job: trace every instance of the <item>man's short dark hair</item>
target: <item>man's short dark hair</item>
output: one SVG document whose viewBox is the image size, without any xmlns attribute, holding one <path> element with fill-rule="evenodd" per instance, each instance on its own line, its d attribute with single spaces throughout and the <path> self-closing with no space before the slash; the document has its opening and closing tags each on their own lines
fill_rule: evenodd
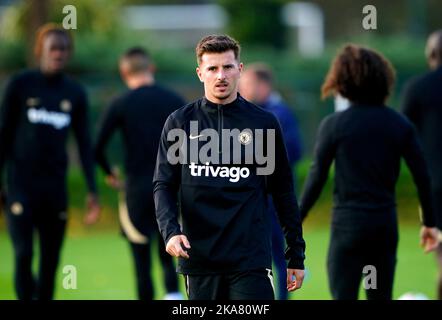
<svg viewBox="0 0 442 320">
<path fill-rule="evenodd" d="M 375 104 L 380 105 L 384 104 L 392 89 L 395 79 L 395 72 L 393 67 L 389 61 L 381 54 L 371 49 L 361 47 L 353 44 L 349 44 L 342 49 L 335 58 L 322 86 L 322 98 L 338 93 L 352 102 L 362 104 Z"/>
<path fill-rule="evenodd" d="M 126 63 L 128 67 L 128 72 L 132 74 L 140 73 L 142 72 L 146 72 L 151 64 L 151 59 L 149 54 L 145 48 L 139 47 L 132 47 L 123 54 L 120 59 L 120 63 Z"/>
<path fill-rule="evenodd" d="M 232 50 L 234 54 L 236 60 L 239 61 L 240 57 L 240 47 L 239 42 L 227 35 L 210 35 L 201 39 L 198 43 L 196 47 L 196 55 L 198 64 L 201 64 L 203 54 L 208 53 L 223 53 Z"/>
</svg>

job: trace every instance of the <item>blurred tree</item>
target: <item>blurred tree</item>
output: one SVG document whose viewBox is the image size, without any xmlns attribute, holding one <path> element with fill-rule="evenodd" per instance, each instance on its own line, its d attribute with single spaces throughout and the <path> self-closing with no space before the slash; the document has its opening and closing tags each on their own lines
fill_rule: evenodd
<svg viewBox="0 0 442 320">
<path fill-rule="evenodd" d="M 428 23 L 427 20 L 428 4 L 427 0 L 408 0 L 407 5 L 409 14 L 408 15 L 408 21 L 409 19 L 408 25 L 409 33 L 413 36 L 418 37 L 426 36 Z"/>
<path fill-rule="evenodd" d="M 33 61 L 32 49 L 36 30 L 45 23 L 49 22 L 53 22 L 61 24 L 65 15 L 62 8 L 67 5 L 74 5 L 77 13 L 77 29 L 71 31 L 74 36 L 94 36 L 98 43 L 106 39 L 110 41 L 115 39 L 121 32 L 123 28 L 122 24 L 119 19 L 122 0 L 96 0 L 92 1 L 88 0 L 27 0 L 21 2 L 16 6 L 12 7 L 8 13 L 8 17 L 4 24 L 1 36 L 9 40 L 21 40 L 26 47 L 26 54 L 28 65 L 35 65 L 35 61 Z"/>
<path fill-rule="evenodd" d="M 365 1 L 367 0 L 336 0 L 332 1 L 326 0 L 308 0 L 317 4 L 322 8 L 325 18 L 325 30 L 327 39 L 343 39 L 360 34 L 361 35 L 398 35 L 400 34 L 416 36 L 426 36 L 426 33 L 434 29 L 442 27 L 441 22 L 442 0 L 397 0 L 393 1 L 377 0 Z M 378 29 L 375 31 L 367 31 L 362 28 L 362 9 L 367 4 L 374 5 L 377 9 L 377 15 Z"/>
<path fill-rule="evenodd" d="M 49 4 L 49 0 L 30 0 L 26 2 L 23 13 L 23 17 L 26 22 L 26 24 L 24 28 L 26 41 L 28 43 L 34 43 L 35 34 L 35 30 L 36 30 L 47 21 L 48 17 Z M 32 51 L 33 50 L 28 50 L 26 58 L 28 65 L 35 65 L 34 57 Z"/>
<path fill-rule="evenodd" d="M 206 3 L 213 2 L 213 0 L 124 0 L 124 4 L 129 5 L 178 5 L 189 4 L 201 4 Z"/>
<path fill-rule="evenodd" d="M 230 22 L 227 32 L 242 43 L 258 45 L 268 45 L 280 49 L 284 48 L 286 44 L 286 34 L 287 28 L 283 23 L 281 17 L 281 11 L 284 4 L 288 2 L 283 0 L 218 0 L 219 4 L 224 7 L 230 16 Z"/>
</svg>

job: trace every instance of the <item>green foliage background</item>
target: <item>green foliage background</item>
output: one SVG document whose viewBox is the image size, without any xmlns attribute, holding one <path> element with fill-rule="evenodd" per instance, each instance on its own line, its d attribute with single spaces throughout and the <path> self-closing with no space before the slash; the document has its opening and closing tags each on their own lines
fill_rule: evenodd
<svg viewBox="0 0 442 320">
<path fill-rule="evenodd" d="M 276 87 L 287 101 L 299 120 L 305 148 L 305 157 L 297 172 L 299 190 L 307 174 L 317 127 L 323 117 L 333 111 L 333 100 L 319 100 L 319 90 L 332 58 L 344 43 L 353 42 L 379 50 L 391 60 L 397 71 L 397 82 L 389 104 L 398 110 L 404 82 L 427 70 L 424 54 L 425 38 L 428 32 L 441 27 L 442 2 L 438 0 L 423 0 L 371 1 L 378 9 L 378 30 L 368 32 L 361 29 L 362 7 L 367 3 L 363 0 L 313 0 L 323 9 L 325 20 L 326 48 L 321 58 L 301 57 L 293 45 L 296 36 L 279 22 L 280 8 L 289 1 L 279 0 L 194 0 L 176 1 L 162 0 L 52 0 L 49 13 L 49 21 L 61 23 L 63 16 L 61 8 L 67 4 L 74 4 L 78 12 L 78 29 L 72 32 L 75 39 L 75 52 L 68 72 L 86 87 L 91 105 L 91 126 L 95 134 L 102 114 L 113 97 L 124 91 L 125 87 L 119 78 L 116 59 L 130 46 L 141 44 L 149 49 L 157 66 L 157 81 L 176 90 L 189 101 L 200 97 L 203 93 L 202 87 L 195 74 L 195 56 L 192 48 L 174 48 L 169 46 L 167 35 L 159 39 L 150 37 L 150 32 L 138 32 L 128 29 L 120 17 L 122 4 L 195 4 L 220 3 L 231 16 L 225 31 L 237 38 L 242 43 L 242 59 L 245 64 L 260 60 L 270 64 L 275 71 Z M 70 221 L 62 264 L 73 264 L 79 267 L 79 290 L 71 291 L 60 289 L 62 275 L 60 271 L 56 298 L 61 299 L 135 299 L 132 268 L 128 248 L 118 231 L 116 194 L 103 184 L 103 175 L 99 174 L 101 202 L 103 206 L 103 217 L 97 226 L 90 228 L 82 225 L 81 218 L 84 211 L 85 183 L 78 165 L 75 144 L 71 142 L 68 147 L 72 165 L 69 176 L 70 204 Z M 401 236 L 395 293 L 395 298 L 407 291 L 421 291 L 431 298 L 435 297 L 436 268 L 433 256 L 423 254 L 418 246 L 418 222 L 416 190 L 409 174 L 404 165 L 397 188 L 398 213 L 401 224 Z M 303 290 L 291 296 L 298 299 L 329 299 L 325 269 L 325 262 L 329 233 L 330 213 L 332 205 L 332 186 L 331 178 L 305 225 L 305 235 L 307 242 L 307 266 L 310 271 Z M 0 26 L 0 98 L 9 76 L 26 66 L 27 51 L 32 47 L 25 34 L 28 19 L 29 1 L 23 1 L 8 9 Z M 7 235 L 4 216 L 0 214 L 0 299 L 13 299 L 12 278 L 13 259 L 11 244 Z M 109 155 L 113 162 L 121 165 L 123 147 L 116 136 L 109 149 Z M 159 290 L 156 297 L 161 298 L 164 292 L 161 283 L 161 270 L 156 259 L 154 278 Z"/>
</svg>

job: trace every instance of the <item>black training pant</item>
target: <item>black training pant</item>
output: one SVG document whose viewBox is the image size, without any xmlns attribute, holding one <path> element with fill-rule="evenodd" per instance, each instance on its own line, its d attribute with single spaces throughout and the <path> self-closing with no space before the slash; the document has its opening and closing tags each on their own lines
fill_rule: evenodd
<svg viewBox="0 0 442 320">
<path fill-rule="evenodd" d="M 136 278 L 138 297 L 141 300 L 152 300 L 155 295 L 153 289 L 151 270 L 153 248 L 152 245 L 156 243 L 163 273 L 165 286 L 168 293 L 174 292 L 178 292 L 178 281 L 173 257 L 166 252 L 164 242 L 160 234 L 156 220 L 155 211 L 155 207 L 152 196 L 148 197 L 147 195 L 152 194 L 152 188 L 150 183 L 146 185 L 146 181 L 152 181 L 152 177 L 137 177 L 136 179 L 132 178 L 128 178 L 126 200 L 129 218 L 134 227 L 142 234 L 148 238 L 147 244 L 135 244 L 129 241 L 134 263 Z"/>
<path fill-rule="evenodd" d="M 185 275 L 187 293 L 190 300 L 274 300 L 274 291 L 272 270 L 268 269 L 262 269 L 258 270 L 254 270 L 221 274 Z"/>
<path fill-rule="evenodd" d="M 66 210 L 57 210 L 50 206 L 40 205 L 30 205 L 20 202 L 12 202 L 7 204 L 6 212 L 7 224 L 13 245 L 15 257 L 15 264 L 14 281 L 17 298 L 21 300 L 29 300 L 33 299 L 46 300 L 52 299 L 54 295 L 54 290 L 55 278 L 66 227 Z M 34 232 L 38 233 L 40 257 L 38 277 L 35 282 L 32 270 L 33 247 L 34 239 Z"/>
<path fill-rule="evenodd" d="M 355 229 L 344 228 L 336 226 L 332 227 L 330 244 L 329 248 L 327 265 L 330 289 L 334 299 L 341 300 L 357 300 L 360 284 L 367 282 L 370 288 L 365 287 L 368 300 L 392 300 L 392 294 L 396 261 L 396 255 L 398 239 L 397 226 L 370 227 Z M 374 266 L 376 271 L 373 272 L 374 269 L 369 266 Z"/>
<path fill-rule="evenodd" d="M 137 285 L 138 298 L 141 300 L 153 300 L 154 296 L 151 274 L 151 256 L 152 254 L 151 249 L 152 239 L 150 238 L 148 244 L 135 244 L 130 242 L 130 246 L 134 261 Z M 167 292 L 178 292 L 178 282 L 173 258 L 166 252 L 164 242 L 161 237 L 157 237 L 158 247 L 158 251 L 162 267 L 165 285 Z"/>
</svg>

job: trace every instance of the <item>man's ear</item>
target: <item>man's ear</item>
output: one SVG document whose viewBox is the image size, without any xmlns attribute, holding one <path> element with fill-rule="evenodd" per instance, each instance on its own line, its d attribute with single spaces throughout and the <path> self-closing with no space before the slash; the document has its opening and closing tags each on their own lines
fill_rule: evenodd
<svg viewBox="0 0 442 320">
<path fill-rule="evenodd" d="M 239 69 L 240 73 L 243 71 L 244 67 L 243 63 L 240 63 L 239 65 Z"/>
<path fill-rule="evenodd" d="M 196 70 L 196 72 L 199 78 L 200 82 L 204 82 L 202 78 L 202 73 L 199 67 L 197 67 Z"/>
<path fill-rule="evenodd" d="M 125 69 L 120 67 L 120 76 L 123 81 L 126 82 L 127 74 L 126 70 Z"/>
</svg>

